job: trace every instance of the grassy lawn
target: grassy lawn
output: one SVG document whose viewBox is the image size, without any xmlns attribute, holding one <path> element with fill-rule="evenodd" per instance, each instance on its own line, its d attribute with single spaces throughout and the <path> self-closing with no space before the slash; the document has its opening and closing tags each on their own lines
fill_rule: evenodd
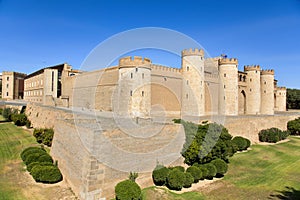
<svg viewBox="0 0 300 200">
<path fill-rule="evenodd" d="M 290 141 L 285 143 L 265 146 L 261 145 L 257 145 L 251 146 L 252 150 L 244 153 L 237 154 L 230 159 L 229 172 L 225 175 L 224 179 L 213 183 L 209 186 L 209 190 L 201 188 L 197 189 L 200 194 L 192 193 L 187 193 L 179 195 L 168 192 L 167 190 L 163 191 L 159 188 L 151 187 L 143 190 L 143 194 L 148 197 L 145 199 L 188 199 L 192 200 L 209 199 L 300 199 L 300 138 L 296 137 L 290 137 Z M 191 195 L 186 198 L 185 195 Z M 154 197 L 158 194 L 157 198 Z"/>
<path fill-rule="evenodd" d="M 6 172 L 9 168 L 11 164 L 17 160 L 19 161 L 19 155 L 23 148 L 31 145 L 36 144 L 35 139 L 31 134 L 22 129 L 17 127 L 10 123 L 0 123 L 0 200 L 8 200 L 25 199 L 20 193 L 14 186 L 14 184 L 10 181 L 10 177 L 7 176 Z M 21 166 L 20 168 L 15 170 L 22 170 Z"/>
</svg>

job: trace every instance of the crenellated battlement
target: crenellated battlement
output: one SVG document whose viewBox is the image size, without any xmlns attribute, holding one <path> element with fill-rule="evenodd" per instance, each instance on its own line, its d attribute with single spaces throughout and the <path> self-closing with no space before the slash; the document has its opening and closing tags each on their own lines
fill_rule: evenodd
<svg viewBox="0 0 300 200">
<path fill-rule="evenodd" d="M 181 69 L 169 67 L 161 65 L 151 64 L 151 69 L 160 70 L 160 71 L 173 72 L 181 73 L 182 70 Z"/>
<path fill-rule="evenodd" d="M 119 60 L 119 67 L 130 67 L 143 66 L 150 65 L 152 63 L 150 59 L 148 58 L 143 58 L 139 56 L 135 56 L 133 57 L 130 56 L 122 58 Z"/>
<path fill-rule="evenodd" d="M 244 69 L 245 73 L 247 71 L 260 71 L 261 69 L 260 65 L 246 65 L 245 67 L 244 65 Z"/>
<path fill-rule="evenodd" d="M 279 91 L 279 90 L 282 91 L 286 91 L 286 87 L 277 87 L 276 90 Z"/>
<path fill-rule="evenodd" d="M 222 58 L 220 59 L 219 60 L 219 65 L 228 64 L 233 64 L 237 65 L 238 63 L 238 59 L 234 58 Z"/>
<path fill-rule="evenodd" d="M 261 75 L 274 75 L 274 70 L 272 69 L 269 69 L 265 70 L 261 70 Z"/>
<path fill-rule="evenodd" d="M 199 49 L 195 48 L 196 49 L 186 49 L 181 52 L 182 53 L 182 57 L 187 56 L 204 56 L 204 51 L 203 49 Z"/>
</svg>

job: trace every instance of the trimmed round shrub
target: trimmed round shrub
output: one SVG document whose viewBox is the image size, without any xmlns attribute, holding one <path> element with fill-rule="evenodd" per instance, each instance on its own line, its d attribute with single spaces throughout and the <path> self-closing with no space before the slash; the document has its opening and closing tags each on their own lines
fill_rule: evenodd
<svg viewBox="0 0 300 200">
<path fill-rule="evenodd" d="M 166 184 L 167 178 L 171 170 L 163 166 L 157 166 L 152 173 L 152 176 L 154 184 L 158 186 L 162 186 Z"/>
<path fill-rule="evenodd" d="M 233 138 L 232 141 L 238 148 L 238 151 L 242 151 L 247 149 L 248 147 L 247 148 L 248 143 L 245 138 L 238 136 L 237 136 Z"/>
<path fill-rule="evenodd" d="M 194 183 L 200 182 L 199 181 L 202 177 L 202 172 L 199 168 L 195 166 L 190 166 L 192 167 L 187 168 L 186 172 L 191 173 L 194 179 Z"/>
<path fill-rule="evenodd" d="M 171 171 L 168 176 L 167 179 L 167 187 L 172 190 L 175 190 L 180 191 L 182 188 L 185 182 L 185 173 L 176 169 L 175 170 L 171 170 Z"/>
<path fill-rule="evenodd" d="M 184 173 L 185 175 L 185 180 L 183 186 L 185 188 L 190 188 L 194 182 L 194 178 L 192 174 L 188 172 Z"/>
<path fill-rule="evenodd" d="M 216 167 L 217 171 L 217 172 L 216 176 L 219 177 L 223 177 L 226 172 L 227 172 L 228 168 L 227 164 L 224 160 L 220 159 L 216 159 L 212 161 L 211 164 L 212 164 Z"/>
<path fill-rule="evenodd" d="M 28 165 L 33 162 L 40 162 L 38 161 L 39 157 L 40 157 L 45 154 L 38 152 L 40 153 L 33 153 L 27 156 L 25 160 L 25 164 Z"/>
<path fill-rule="evenodd" d="M 47 162 L 53 164 L 53 160 L 51 156 L 48 154 L 44 154 L 46 155 L 41 155 L 38 159 L 37 161 L 42 163 L 43 162 Z"/>
<path fill-rule="evenodd" d="M 176 166 L 174 167 L 169 167 L 170 170 L 172 170 L 176 169 L 182 172 L 185 172 L 185 168 L 181 166 Z"/>
<path fill-rule="evenodd" d="M 201 170 L 202 174 L 202 176 L 200 180 L 203 180 L 207 177 L 208 173 L 208 169 L 204 166 L 200 164 L 196 164 L 198 165 L 194 165 L 196 166 Z"/>
<path fill-rule="evenodd" d="M 39 147 L 30 147 L 26 149 L 21 152 L 21 157 L 23 161 L 25 161 L 27 157 L 31 154 L 36 153 L 47 154 L 47 152 L 43 149 Z"/>
<path fill-rule="evenodd" d="M 297 118 L 297 119 L 289 121 L 287 124 L 287 128 L 291 135 L 300 135 L 300 118 Z"/>
<path fill-rule="evenodd" d="M 214 179 L 212 178 L 215 177 L 217 173 L 217 169 L 216 169 L 215 165 L 214 165 L 210 163 L 203 165 L 208 171 L 208 173 L 206 177 L 205 178 L 210 180 Z"/>
<path fill-rule="evenodd" d="M 53 163 L 45 162 L 33 162 L 28 165 L 27 166 L 27 171 L 31 173 L 31 171 L 33 168 L 34 167 L 38 165 L 41 166 L 53 166 Z"/>
<path fill-rule="evenodd" d="M 36 182 L 49 183 L 56 183 L 61 181 L 62 179 L 62 175 L 59 169 L 55 166 L 45 166 L 35 165 L 31 170 L 31 174 L 33 178 L 34 178 Z"/>
<path fill-rule="evenodd" d="M 141 190 L 140 186 L 136 183 L 130 180 L 126 180 L 119 183 L 115 186 L 115 190 L 116 200 L 137 200 L 141 199 Z"/>
</svg>

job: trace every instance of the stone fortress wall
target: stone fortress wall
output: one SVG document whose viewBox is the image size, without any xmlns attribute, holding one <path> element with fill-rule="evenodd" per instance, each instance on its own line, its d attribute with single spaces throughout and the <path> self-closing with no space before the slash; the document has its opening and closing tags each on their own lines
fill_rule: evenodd
<svg viewBox="0 0 300 200">
<path fill-rule="evenodd" d="M 114 118 L 109 115 L 103 115 L 101 111 L 96 113 L 90 112 L 74 111 L 35 104 L 27 104 L 26 113 L 34 126 L 44 128 L 54 128 L 55 133 L 51 150 L 51 154 L 55 160 L 58 160 L 58 165 L 71 188 L 80 199 L 96 199 L 103 198 L 110 199 L 114 197 L 114 187 L 119 181 L 127 178 L 130 171 L 138 171 L 142 169 L 147 169 L 143 172 L 140 172 L 137 181 L 141 187 L 147 187 L 153 185 L 151 177 L 151 172 L 154 168 L 157 161 L 164 161 L 164 165 L 181 165 L 183 162 L 180 154 L 184 140 L 184 131 L 182 125 L 171 123 L 171 118 L 165 122 L 149 124 L 149 120 L 143 120 L 136 122 L 139 126 L 128 127 L 128 128 L 120 126 L 120 120 L 125 120 L 125 124 L 132 123 L 131 119 L 121 118 Z M 300 113 L 283 113 L 273 116 L 268 115 L 238 116 L 229 116 L 225 118 L 224 125 L 233 136 L 241 136 L 249 138 L 253 144 L 258 142 L 258 132 L 263 129 L 275 127 L 285 130 L 287 122 L 300 116 Z M 201 117 L 201 120 L 211 120 L 210 117 Z M 173 159 L 167 160 L 170 155 L 177 155 Z M 141 137 L 141 135 L 148 132 L 153 135 L 142 135 L 149 137 Z M 133 135 L 137 133 L 139 137 Z M 243 123 L 243 129 L 240 128 Z"/>
<path fill-rule="evenodd" d="M 62 81 L 62 96 L 66 97 L 69 101 L 69 107 L 74 107 L 113 112 L 123 115 L 127 115 L 133 117 L 142 117 L 146 118 L 155 115 L 164 115 L 176 117 L 192 116 L 219 115 L 235 116 L 240 115 L 273 115 L 275 111 L 285 111 L 286 89 L 282 87 L 277 87 L 277 83 L 274 79 L 274 70 L 262 70 L 259 65 L 249 66 L 244 66 L 244 72 L 238 70 L 238 60 L 234 58 L 219 57 L 213 58 L 205 58 L 203 50 L 196 49 L 182 50 L 182 65 L 180 69 L 152 64 L 150 59 L 136 56 L 121 58 L 118 65 L 111 67 L 95 71 L 82 73 L 72 77 L 65 77 Z"/>
</svg>

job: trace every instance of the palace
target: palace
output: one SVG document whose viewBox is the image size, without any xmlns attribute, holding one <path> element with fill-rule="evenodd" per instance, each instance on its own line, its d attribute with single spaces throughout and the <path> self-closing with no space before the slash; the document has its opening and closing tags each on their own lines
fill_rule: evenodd
<svg viewBox="0 0 300 200">
<path fill-rule="evenodd" d="M 25 77 L 24 90 L 24 99 L 31 102 L 41 103 L 45 105 L 89 109 L 116 113 L 133 117 L 150 117 L 154 115 L 164 115 L 172 117 L 216 115 L 227 115 L 231 116 L 242 115 L 273 115 L 275 111 L 286 111 L 286 87 L 277 87 L 277 82 L 274 78 L 274 70 L 264 70 L 258 65 L 244 67 L 244 71 L 238 71 L 238 59 L 223 56 L 212 58 L 205 58 L 203 49 L 182 50 L 182 58 L 181 69 L 152 64 L 150 59 L 136 56 L 120 58 L 118 65 L 94 71 L 84 72 L 74 70 L 67 63 L 42 69 Z"/>
</svg>

